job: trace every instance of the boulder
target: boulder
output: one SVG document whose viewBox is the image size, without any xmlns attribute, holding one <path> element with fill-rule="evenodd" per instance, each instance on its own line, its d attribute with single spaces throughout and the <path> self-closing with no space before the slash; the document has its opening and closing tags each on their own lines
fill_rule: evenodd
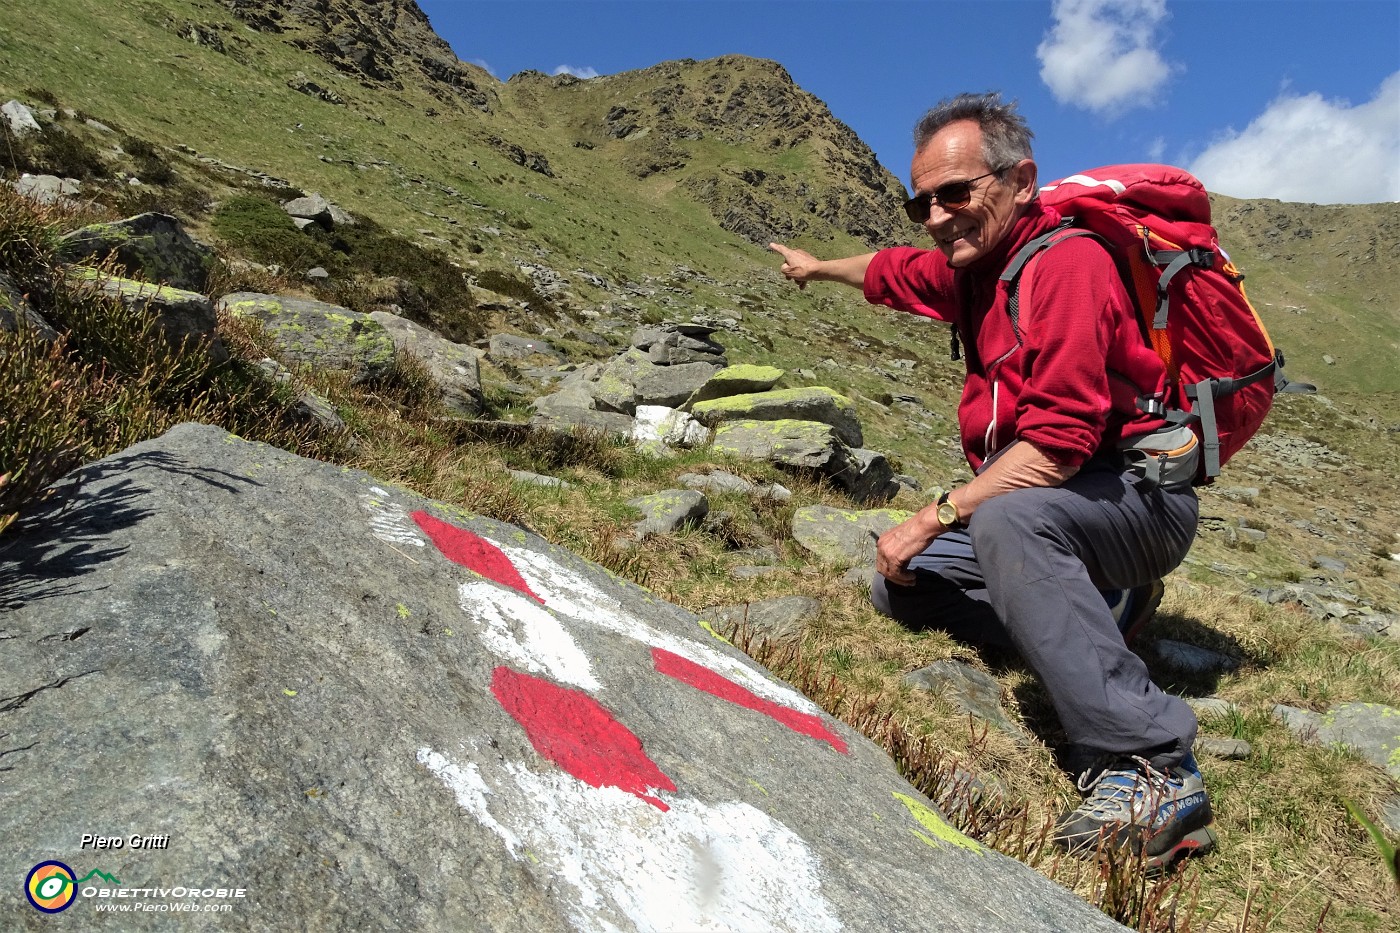
<svg viewBox="0 0 1400 933">
<path fill-rule="evenodd" d="M 688 490 L 666 490 L 628 500 L 626 504 L 642 513 L 642 519 L 634 525 L 634 533 L 637 538 L 642 538 L 649 534 L 672 534 L 703 519 L 709 511 L 708 499 L 700 491 Z"/>
<path fill-rule="evenodd" d="M 631 346 L 645 352 L 649 360 L 658 365 L 673 365 L 692 362 L 706 362 L 727 365 L 723 347 L 706 336 L 691 336 L 677 329 L 675 325 L 657 327 L 641 327 L 634 334 Z"/>
<path fill-rule="evenodd" d="M 171 346 L 178 347 L 183 344 L 191 348 L 203 344 L 217 363 L 228 359 L 228 353 L 217 334 L 217 316 L 213 303 L 204 295 L 196 292 L 129 279 L 101 276 L 93 270 L 82 270 L 77 281 L 95 284 L 102 295 L 119 302 L 131 312 L 153 314 L 163 336 Z"/>
<path fill-rule="evenodd" d="M 0 115 L 4 120 L 9 133 L 16 138 L 20 138 L 31 133 L 41 132 L 42 128 L 35 118 L 32 110 L 20 101 L 12 99 L 0 106 Z"/>
<path fill-rule="evenodd" d="M 78 203 L 74 197 L 81 191 L 81 184 L 77 179 L 59 177 L 45 174 L 37 175 L 25 173 L 13 183 L 14 189 L 20 194 L 41 204 L 61 204 L 73 207 Z"/>
<path fill-rule="evenodd" d="M 742 364 L 728 366 L 717 372 L 698 389 L 682 407 L 689 411 L 697 403 L 724 397 L 767 392 L 775 387 L 785 374 L 783 370 L 774 367 Z"/>
<path fill-rule="evenodd" d="M 441 391 L 444 406 L 453 413 L 468 416 L 481 413 L 486 408 L 481 384 L 479 355 L 473 348 L 453 342 L 424 327 L 390 312 L 376 311 L 368 315 L 369 319 L 383 327 L 398 350 L 406 351 L 425 364 Z"/>
<path fill-rule="evenodd" d="M 365 315 L 333 304 L 314 300 L 247 292 L 225 295 L 218 303 L 219 310 L 237 317 L 251 318 L 260 321 L 277 346 L 286 362 L 348 371 L 353 383 L 374 381 L 387 375 L 395 360 L 395 345 L 385 328 Z"/>
<path fill-rule="evenodd" d="M 639 405 L 636 409 L 632 438 L 638 444 L 659 444 L 665 447 L 678 447 L 689 448 L 704 444 L 709 439 L 709 429 L 698 423 L 687 413 L 670 407 L 650 405 Z"/>
<path fill-rule="evenodd" d="M 638 371 L 635 386 L 635 404 L 640 405 L 658 405 L 672 407 L 681 405 L 718 370 L 723 367 L 723 362 L 696 361 L 671 364 Z"/>
<path fill-rule="evenodd" d="M 847 490 L 853 499 L 863 503 L 879 503 L 887 501 L 898 493 L 900 486 L 895 480 L 893 469 L 883 453 L 863 448 L 849 450 L 844 468 L 834 474 L 833 478 Z"/>
<path fill-rule="evenodd" d="M 1297 737 L 1327 745 L 1339 745 L 1352 750 L 1378 767 L 1387 771 L 1391 777 L 1400 780 L 1400 709 L 1378 703 L 1348 702 L 1334 707 L 1324 714 L 1282 705 L 1275 707 L 1274 713 Z"/>
<path fill-rule="evenodd" d="M 61 860 L 93 889 L 68 911 L 80 927 L 95 909 L 96 893 L 187 887 L 216 892 L 198 901 L 230 905 L 221 929 L 582 930 L 906 931 L 941 928 L 997 933 L 1122 930 L 1070 891 L 958 834 L 877 747 L 704 629 L 696 617 L 527 532 L 419 497 L 358 471 L 310 461 L 206 426 L 185 425 L 79 470 L 64 497 L 41 506 L 8 532 L 0 558 L 6 609 L 0 665 L 4 743 L 0 836 L 13 866 Z M 0 898 L 0 928 L 38 930 L 50 922 L 17 895 Z M 158 846 L 82 847 L 83 834 L 162 841 Z M 127 929 L 165 929 L 159 915 L 132 914 Z"/>
<path fill-rule="evenodd" d="M 328 230 L 341 225 L 354 225 L 356 219 L 318 193 L 314 192 L 306 196 L 285 202 L 282 206 L 283 210 L 295 219 L 300 219 L 315 223 Z"/>
<path fill-rule="evenodd" d="M 638 405 L 657 405 L 674 407 L 682 403 L 722 366 L 717 363 L 696 362 L 662 366 L 651 362 L 644 351 L 632 347 L 605 365 L 592 391 L 599 409 L 632 415 Z"/>
<path fill-rule="evenodd" d="M 576 429 L 602 432 L 609 435 L 631 438 L 634 432 L 634 418 L 630 415 L 614 412 L 597 410 L 592 396 L 585 385 L 567 380 L 561 391 L 537 399 L 533 402 L 535 413 L 531 419 L 531 425 L 558 431 L 572 431 Z"/>
<path fill-rule="evenodd" d="M 846 469 L 848 451 L 838 438 L 834 428 L 824 423 L 795 420 L 738 420 L 720 422 L 711 444 L 716 451 L 750 459 L 766 460 L 790 468 L 819 470 L 832 475 Z"/>
<path fill-rule="evenodd" d="M 0 329 L 13 333 L 23 328 L 46 341 L 56 340 L 59 335 L 38 312 L 33 309 L 26 297 L 10 277 L 0 273 Z"/>
<path fill-rule="evenodd" d="M 739 420 L 790 421 L 814 421 L 832 426 L 843 443 L 853 448 L 863 447 L 862 430 L 851 400 L 828 388 L 819 386 L 777 390 L 711 399 L 691 405 L 691 413 L 704 424 L 714 426 L 723 422 Z"/>
<path fill-rule="evenodd" d="M 683 473 L 676 480 L 686 488 L 717 493 L 733 492 L 747 495 L 756 492 L 758 488 L 746 480 L 725 471 L 717 470 L 707 474 Z"/>
<path fill-rule="evenodd" d="M 880 535 L 909 518 L 913 513 L 899 510 L 885 509 L 854 511 L 816 505 L 798 509 L 794 514 L 792 526 L 793 540 L 821 559 L 842 566 L 873 566 L 877 541 Z"/>
<path fill-rule="evenodd" d="M 209 271 L 214 261 L 212 250 L 192 239 L 173 216 L 159 213 L 145 213 L 114 222 L 92 224 L 61 237 L 58 254 L 69 262 L 92 262 L 112 257 L 130 276 L 187 290 L 203 291 L 207 284 Z"/>
</svg>

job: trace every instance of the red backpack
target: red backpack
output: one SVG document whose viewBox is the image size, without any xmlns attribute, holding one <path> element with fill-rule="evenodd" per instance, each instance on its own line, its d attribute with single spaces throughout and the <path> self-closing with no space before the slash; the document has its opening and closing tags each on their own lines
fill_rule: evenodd
<svg viewBox="0 0 1400 933">
<path fill-rule="evenodd" d="M 1099 167 L 1041 187 L 1039 198 L 1066 218 L 1062 226 L 1022 247 L 1001 277 L 1013 291 L 1009 307 L 1015 321 L 1021 293 L 1029 298 L 1034 256 L 1065 238 L 1090 234 L 1106 245 L 1135 304 L 1144 337 L 1164 361 L 1168 377 L 1165 397 L 1139 397 L 1138 407 L 1171 423 L 1190 425 L 1201 441 L 1203 457 L 1196 484 L 1211 483 L 1224 463 L 1257 431 L 1272 405 L 1273 395 L 1291 385 L 1282 375 L 1283 355 L 1272 344 L 1264 325 L 1244 294 L 1241 275 L 1221 248 L 1210 220 L 1210 203 L 1202 183 L 1184 170 L 1163 165 L 1137 164 Z M 1313 387 L 1295 384 L 1295 391 L 1309 391 Z"/>
</svg>

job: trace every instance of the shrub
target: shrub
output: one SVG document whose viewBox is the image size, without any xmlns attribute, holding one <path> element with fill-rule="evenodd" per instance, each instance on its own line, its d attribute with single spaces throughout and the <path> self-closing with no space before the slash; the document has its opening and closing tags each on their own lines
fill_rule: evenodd
<svg viewBox="0 0 1400 933">
<path fill-rule="evenodd" d="M 6 167 L 17 173 L 49 174 L 80 179 L 108 177 L 109 171 L 102 156 L 88 141 L 74 132 L 69 132 L 55 126 L 50 126 L 40 133 L 33 133 L 17 139 L 8 131 L 8 125 L 1 127 L 0 154 Z"/>
<path fill-rule="evenodd" d="M 259 263 L 272 264 L 298 270 L 319 266 L 335 271 L 341 266 L 336 254 L 317 234 L 300 231 L 279 205 L 265 198 L 253 195 L 240 195 L 229 199 L 218 206 L 211 219 L 214 231 L 232 249 Z"/>
</svg>

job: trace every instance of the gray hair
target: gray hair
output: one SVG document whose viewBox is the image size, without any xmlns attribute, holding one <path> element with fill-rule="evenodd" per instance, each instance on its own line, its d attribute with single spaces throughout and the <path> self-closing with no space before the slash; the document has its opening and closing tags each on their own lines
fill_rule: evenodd
<svg viewBox="0 0 1400 933">
<path fill-rule="evenodd" d="M 988 168 L 1000 172 L 1025 159 L 1032 159 L 1031 139 L 1035 136 L 1017 110 L 1016 101 L 1004 102 L 996 91 L 980 94 L 965 93 L 939 102 L 921 118 L 914 130 L 915 152 L 921 150 L 933 135 L 951 123 L 970 119 L 978 124 L 982 132 L 982 156 Z"/>
</svg>

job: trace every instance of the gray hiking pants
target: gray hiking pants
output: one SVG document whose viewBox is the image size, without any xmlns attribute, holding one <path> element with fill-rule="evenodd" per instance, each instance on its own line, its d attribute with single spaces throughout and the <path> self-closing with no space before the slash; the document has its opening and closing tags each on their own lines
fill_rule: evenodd
<svg viewBox="0 0 1400 933">
<path fill-rule="evenodd" d="M 1197 529 L 1198 505 L 1194 490 L 1143 490 L 1116 468 L 1093 460 L 1060 487 L 1017 490 L 989 500 L 977 509 L 966 531 L 943 534 L 909 564 L 918 579 L 911 587 L 891 584 L 877 573 L 872 584 L 872 602 L 880 611 L 914 628 L 939 628 L 970 644 L 1014 647 L 1043 682 L 1070 742 L 1079 747 L 1077 754 L 1143 755 L 1161 769 L 1178 763 L 1191 748 L 1198 727 L 1194 713 L 1182 699 L 1164 693 L 1151 680 L 1141 659 L 1128 649 L 1100 590 L 1132 588 L 1166 575 L 1184 559 Z"/>
</svg>

